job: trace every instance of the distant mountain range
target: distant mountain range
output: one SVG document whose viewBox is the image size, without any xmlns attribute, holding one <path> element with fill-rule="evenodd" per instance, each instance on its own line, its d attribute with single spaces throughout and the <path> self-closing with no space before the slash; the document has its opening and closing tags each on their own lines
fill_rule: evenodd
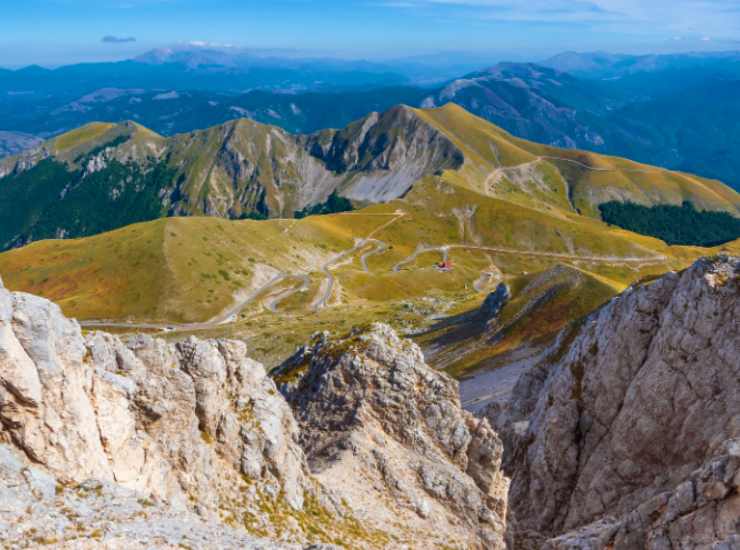
<svg viewBox="0 0 740 550">
<path fill-rule="evenodd" d="M 554 56 L 540 63 L 541 65 L 578 76 L 593 79 L 616 79 L 638 74 L 660 73 L 664 71 L 688 71 L 710 75 L 737 78 L 740 73 L 740 52 L 734 51 L 725 52 L 704 52 L 673 54 L 658 54 L 638 55 L 614 54 L 603 52 L 580 53 L 576 52 L 565 52 Z"/>
<path fill-rule="evenodd" d="M 586 149 L 717 178 L 740 190 L 740 160 L 731 152 L 740 135 L 740 54 L 736 52 L 655 56 L 565 53 L 540 64 L 505 63 L 430 87 L 413 84 L 432 75 L 434 66 L 424 59 L 384 64 L 330 60 L 312 60 L 201 49 L 193 51 L 167 50 L 150 52 L 136 60 L 119 63 L 78 65 L 50 71 L 38 68 L 0 72 L 0 117 L 5 131 L 46 138 L 93 121 L 119 122 L 132 119 L 165 136 L 219 124 L 241 116 L 280 127 L 291 132 L 312 132 L 329 127 L 339 128 L 373 111 L 383 111 L 399 103 L 425 108 L 454 102 L 520 137 L 559 146 Z M 26 139 L 4 147 L 0 137 L 0 154 L 11 154 L 30 142 Z"/>
<path fill-rule="evenodd" d="M 197 90 L 238 94 L 254 90 L 267 90 L 292 93 L 304 91 L 333 91 L 374 88 L 402 84 L 423 85 L 442 82 L 491 63 L 489 56 L 474 57 L 449 55 L 443 58 L 413 57 L 381 62 L 321 57 L 305 57 L 283 51 L 257 51 L 228 48 L 194 47 L 180 47 L 152 50 L 133 59 L 116 62 L 83 63 L 53 68 L 46 68 L 34 65 L 14 70 L 0 68 L 0 97 L 33 100 L 55 99 L 63 103 L 104 88 L 156 90 Z"/>
</svg>

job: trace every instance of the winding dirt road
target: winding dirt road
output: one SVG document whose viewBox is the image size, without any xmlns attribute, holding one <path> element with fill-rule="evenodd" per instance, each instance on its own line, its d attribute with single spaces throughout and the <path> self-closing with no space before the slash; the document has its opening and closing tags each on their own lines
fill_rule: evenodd
<svg viewBox="0 0 740 550">
<path fill-rule="evenodd" d="M 261 295 L 269 293 L 270 289 L 290 279 L 297 279 L 300 283 L 275 294 L 268 294 L 262 305 L 271 312 L 277 312 L 279 304 L 297 292 L 307 292 L 310 286 L 309 272 L 289 273 L 281 272 L 263 285 L 249 292 L 244 299 L 239 300 L 214 317 L 204 322 L 192 323 L 164 323 L 132 322 L 109 320 L 89 320 L 80 322 L 81 327 L 90 329 L 103 328 L 169 331 L 195 331 L 212 329 L 220 325 L 235 322 L 240 312 L 252 303 Z M 312 302 L 311 309 L 316 311 L 326 306 L 334 289 L 335 277 L 330 269 L 371 243 L 376 247 L 359 258 L 363 267 L 368 273 L 367 258 L 375 254 L 379 254 L 387 249 L 387 245 L 372 237 L 407 214 L 399 209 L 392 213 L 368 213 L 348 212 L 340 215 L 393 217 L 374 229 L 364 238 L 356 240 L 353 247 L 337 254 L 319 268 L 320 272 L 325 275 L 316 297 Z M 291 225 L 285 231 L 292 229 Z"/>
<path fill-rule="evenodd" d="M 667 261 L 666 257 L 662 255 L 657 255 L 650 257 L 626 256 L 628 257 L 616 256 L 581 255 L 561 253 L 536 251 L 468 244 L 447 244 L 438 246 L 419 245 L 413 253 L 393 266 L 392 270 L 397 273 L 403 266 L 414 262 L 418 256 L 424 253 L 437 251 L 441 253 L 443 262 L 447 260 L 451 249 L 460 249 L 479 250 L 501 254 L 510 254 L 531 257 L 542 257 L 570 261 L 580 261 L 592 263 L 606 263 L 610 264 L 629 263 L 635 263 L 643 265 L 650 265 Z"/>
<path fill-rule="evenodd" d="M 659 169 L 632 169 L 624 168 L 622 169 L 612 168 L 594 167 L 573 159 L 553 156 L 538 156 L 536 160 L 550 160 L 568 162 L 579 166 L 585 169 L 598 172 L 616 172 L 618 171 L 630 173 L 649 173 L 657 171 Z"/>
<path fill-rule="evenodd" d="M 334 287 L 336 279 L 331 269 L 346 259 L 364 248 L 367 244 L 375 242 L 385 246 L 385 244 L 372 238 L 377 234 L 407 214 L 402 210 L 397 210 L 392 214 L 387 214 L 394 216 L 392 219 L 376 228 L 364 238 L 356 240 L 353 247 L 336 255 L 321 267 L 321 272 L 326 276 L 320 287 L 319 292 L 310 307 L 313 311 L 317 311 L 327 306 L 328 302 L 331 297 Z M 366 262 L 363 267 L 367 268 Z"/>
<path fill-rule="evenodd" d="M 372 241 L 375 246 L 367 252 L 363 253 L 360 257 L 360 263 L 362 268 L 366 273 L 370 273 L 367 261 L 369 257 L 380 254 L 388 250 L 388 244 L 373 239 Z"/>
<path fill-rule="evenodd" d="M 310 285 L 310 277 L 305 273 L 304 275 L 294 275 L 286 276 L 284 280 L 293 278 L 296 279 L 296 284 L 284 290 L 265 299 L 263 303 L 264 307 L 275 314 L 279 304 L 294 294 L 301 292 L 307 292 Z"/>
<path fill-rule="evenodd" d="M 445 262 L 449 259 L 449 245 L 433 246 L 419 244 L 413 253 L 396 264 L 392 268 L 393 273 L 401 271 L 402 266 L 415 262 L 419 255 L 430 252 L 439 252 L 442 256 L 442 261 Z"/>
<path fill-rule="evenodd" d="M 85 328 L 111 328 L 168 331 L 193 331 L 206 330 L 236 321 L 240 312 L 262 296 L 262 305 L 266 310 L 275 313 L 283 302 L 295 293 L 308 291 L 310 287 L 310 272 L 287 273 L 282 271 L 260 287 L 254 289 L 220 313 L 207 321 L 194 323 L 177 323 L 131 322 L 108 320 L 81 321 L 81 326 Z M 525 257 L 537 257 L 567 261 L 577 261 L 590 263 L 629 264 L 637 266 L 650 265 L 666 261 L 666 257 L 660 254 L 649 257 L 630 256 L 626 257 L 573 254 L 527 250 L 471 244 L 457 244 L 453 243 L 433 246 L 419 243 L 413 253 L 392 266 L 391 272 L 400 272 L 404 266 L 414 263 L 420 255 L 429 252 L 440 252 L 443 261 L 447 261 L 451 250 L 456 249 L 478 250 L 496 254 L 510 254 Z M 380 232 L 407 215 L 402 209 L 388 214 L 372 213 L 365 214 L 354 212 L 343 215 L 392 217 L 391 219 L 375 228 L 365 237 L 356 239 L 352 247 L 336 254 L 317 269 L 324 277 L 310 305 L 311 311 L 318 311 L 328 306 L 336 285 L 336 278 L 332 270 L 364 250 L 359 258 L 360 267 L 369 274 L 368 258 L 389 250 L 388 245 L 374 237 Z M 478 293 L 500 273 L 490 257 L 492 269 L 483 272 L 473 286 Z M 293 279 L 292 286 L 276 292 L 269 292 L 275 287 Z"/>
</svg>

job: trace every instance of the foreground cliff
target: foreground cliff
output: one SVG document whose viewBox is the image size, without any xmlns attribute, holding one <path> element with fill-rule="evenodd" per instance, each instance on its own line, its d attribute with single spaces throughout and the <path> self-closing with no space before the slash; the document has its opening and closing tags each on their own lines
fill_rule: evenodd
<svg viewBox="0 0 740 550">
<path fill-rule="evenodd" d="M 420 348 L 408 340 L 401 340 L 387 325 L 377 324 L 342 341 L 328 341 L 325 335 L 319 335 L 313 345 L 302 350 L 284 366 L 277 378 L 295 411 L 300 427 L 300 441 L 307 455 L 312 471 L 324 486 L 347 497 L 358 519 L 397 534 L 402 541 L 426 540 L 426 547 L 502 548 L 508 484 L 500 470 L 503 446 L 486 420 L 479 419 L 460 409 L 458 384 L 447 376 L 426 367 Z"/>
<path fill-rule="evenodd" d="M 129 544 L 154 538 L 165 544 L 196 544 L 210 539 L 227 526 L 241 529 L 227 529 L 219 544 L 243 545 L 248 532 L 301 542 L 314 519 L 308 512 L 312 507 L 325 513 L 336 513 L 332 500 L 310 479 L 297 438 L 297 427 L 290 410 L 261 366 L 247 358 L 245 345 L 234 342 L 204 342 L 193 339 L 173 345 L 141 335 L 126 342 L 102 332 L 83 338 L 77 323 L 63 317 L 57 306 L 41 298 L 0 289 L 0 445 L 2 487 L 17 506 L 0 511 L 0 524 L 5 540 L 21 545 L 75 538 L 126 539 Z M 321 536 L 328 539 L 333 533 L 327 529 Z"/>
<path fill-rule="evenodd" d="M 121 548 L 294 548 L 317 543 L 356 548 L 398 547 L 425 548 L 441 544 L 454 548 L 503 547 L 503 494 L 494 490 L 493 481 L 500 482 L 501 443 L 485 421 L 475 419 L 460 409 L 455 383 L 426 366 L 417 347 L 399 340 L 386 326 L 370 327 L 367 353 L 340 352 L 342 343 L 315 358 L 323 367 L 348 376 L 339 394 L 334 379 L 314 380 L 306 397 L 291 396 L 299 421 L 262 366 L 248 358 L 242 342 L 189 340 L 173 344 L 141 335 L 124 341 L 103 332 L 82 336 L 78 323 L 64 318 L 55 304 L 27 294 L 11 293 L 0 287 L 0 530 L 4 544 L 19 548 L 49 544 Z M 404 448 L 391 413 L 356 431 L 395 445 L 377 454 L 374 462 L 348 454 L 330 458 L 318 472 L 314 463 L 316 431 L 333 427 L 332 416 L 314 401 L 319 396 L 331 397 L 337 407 L 345 395 L 362 395 L 370 373 L 384 387 L 375 396 L 376 400 L 410 398 L 404 409 L 405 417 L 416 421 L 407 428 L 424 435 L 416 446 Z M 407 478 L 408 485 L 390 485 L 390 473 L 412 477 L 416 468 L 426 476 L 424 484 Z M 413 386 L 398 386 L 398 377 L 408 377 Z M 361 478 L 379 481 L 374 487 L 357 482 Z M 375 446 L 368 439 L 363 446 L 368 453 Z M 351 417 L 363 407 L 346 408 Z M 434 404 L 432 397 L 440 388 L 444 391 Z M 383 348 L 384 357 L 372 353 Z"/>
<path fill-rule="evenodd" d="M 736 548 L 740 543 L 740 338 L 739 259 L 721 257 L 699 261 L 681 274 L 667 274 L 654 282 L 630 289 L 589 317 L 577 331 L 567 336 L 552 356 L 523 375 L 507 408 L 491 416 L 506 434 L 507 452 L 506 468 L 512 476 L 509 500 L 519 548 L 618 548 Z"/>
</svg>

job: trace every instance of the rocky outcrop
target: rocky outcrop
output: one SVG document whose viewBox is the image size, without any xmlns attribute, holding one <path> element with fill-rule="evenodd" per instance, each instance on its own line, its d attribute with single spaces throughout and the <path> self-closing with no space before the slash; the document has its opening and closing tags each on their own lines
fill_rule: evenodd
<svg viewBox="0 0 740 550">
<path fill-rule="evenodd" d="M 343 340 L 331 341 L 319 334 L 312 346 L 304 349 L 285 366 L 278 378 L 300 425 L 300 440 L 315 476 L 342 497 L 361 521 L 380 527 L 398 541 L 416 547 L 503 548 L 507 482 L 499 468 L 503 447 L 486 420 L 478 419 L 460 409 L 458 384 L 444 374 L 432 370 L 425 363 L 420 349 L 410 341 L 401 339 L 387 325 L 375 324 L 368 331 L 356 333 Z"/>
<path fill-rule="evenodd" d="M 57 306 L 38 297 L 0 290 L 0 442 L 3 446 L 2 487 L 11 492 L 18 490 L 15 481 L 19 471 L 26 480 L 40 478 L 38 507 L 4 509 L 0 515 L 7 541 L 23 546 L 24 525 L 49 539 L 67 540 L 71 522 L 44 520 L 44 509 L 67 506 L 67 491 L 85 491 L 103 499 L 75 516 L 101 522 L 103 541 L 115 540 L 121 529 L 103 529 L 107 516 L 133 522 L 140 510 L 124 504 L 108 512 L 102 502 L 122 496 L 125 502 L 140 500 L 158 504 L 157 512 L 184 526 L 197 514 L 196 529 L 218 534 L 217 525 L 238 528 L 246 541 L 247 533 L 295 542 L 328 541 L 341 534 L 345 520 L 334 500 L 311 479 L 302 450 L 297 443 L 297 426 L 290 409 L 261 365 L 248 358 L 243 342 L 188 340 L 174 344 L 140 335 L 125 342 L 109 334 L 95 333 L 83 338 L 78 323 L 63 317 Z M 228 546 L 228 540 L 211 539 L 211 544 Z M 326 526 L 322 515 L 334 518 L 334 525 Z"/>
<path fill-rule="evenodd" d="M 374 112 L 339 131 L 325 131 L 301 138 L 306 149 L 324 162 L 329 170 L 346 177 L 340 189 L 342 195 L 354 200 L 370 202 L 383 202 L 397 198 L 405 194 L 415 182 L 424 177 L 445 169 L 459 169 L 465 161 L 463 154 L 448 137 L 425 121 L 411 107 L 399 106 L 381 114 Z"/>
<path fill-rule="evenodd" d="M 0 534 L 6 547 L 21 548 L 49 544 L 79 548 L 298 548 L 312 543 L 354 548 L 501 548 L 503 544 L 506 481 L 500 472 L 501 444 L 487 422 L 460 410 L 456 382 L 426 366 L 417 347 L 382 325 L 338 342 L 321 341 L 307 350 L 305 376 L 289 393 L 290 405 L 260 364 L 248 359 L 243 342 L 189 339 L 173 344 L 143 335 L 124 339 L 97 331 L 83 337 L 78 322 L 64 318 L 57 306 L 33 295 L 9 292 L 0 286 Z"/>
<path fill-rule="evenodd" d="M 740 391 L 738 274 L 740 259 L 722 257 L 701 260 L 681 274 L 671 273 L 645 285 L 633 287 L 590 316 L 574 334 L 564 336 L 561 350 L 533 368 L 520 380 L 509 405 L 509 434 L 514 441 L 506 467 L 512 477 L 509 499 L 519 548 L 735 548 L 740 530 Z"/>
</svg>

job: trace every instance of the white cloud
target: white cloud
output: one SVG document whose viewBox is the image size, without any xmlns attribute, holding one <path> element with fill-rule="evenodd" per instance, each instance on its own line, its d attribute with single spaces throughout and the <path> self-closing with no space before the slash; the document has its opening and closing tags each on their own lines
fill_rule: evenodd
<svg viewBox="0 0 740 550">
<path fill-rule="evenodd" d="M 187 43 L 187 45 L 196 48 L 213 48 L 226 49 L 235 47 L 233 44 L 216 42 L 207 41 L 199 40 L 192 40 Z"/>
<path fill-rule="evenodd" d="M 120 44 L 136 42 L 136 38 L 132 36 L 124 36 L 106 35 L 100 40 L 104 43 Z"/>
</svg>

